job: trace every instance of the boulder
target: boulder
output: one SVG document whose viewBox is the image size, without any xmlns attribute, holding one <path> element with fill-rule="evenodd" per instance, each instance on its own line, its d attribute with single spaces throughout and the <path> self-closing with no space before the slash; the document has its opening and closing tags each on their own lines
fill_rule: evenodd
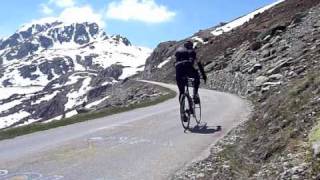
<svg viewBox="0 0 320 180">
<path fill-rule="evenodd" d="M 213 62 L 209 64 L 204 67 L 205 72 L 209 72 L 213 71 L 215 66 L 217 65 L 215 64 L 217 63 Z"/>
<path fill-rule="evenodd" d="M 267 71 L 267 74 L 270 75 L 275 74 L 280 72 L 280 69 L 291 64 L 290 62 L 292 59 L 293 58 L 290 58 L 282 60 L 277 63 L 276 64 L 274 67 Z"/>
<path fill-rule="evenodd" d="M 276 25 L 267 30 L 263 32 L 259 35 L 258 35 L 257 39 L 262 40 L 269 36 L 273 37 L 274 36 L 280 34 L 280 33 L 285 31 L 287 28 L 287 26 L 285 25 Z"/>
<path fill-rule="evenodd" d="M 262 65 L 260 64 L 256 64 L 250 69 L 249 69 L 248 73 L 251 74 L 258 72 L 257 71 L 262 69 Z"/>
<path fill-rule="evenodd" d="M 94 109 L 92 108 L 87 108 L 83 107 L 81 108 L 76 108 L 77 113 L 79 114 L 88 113 L 94 111 Z"/>
<path fill-rule="evenodd" d="M 281 36 L 277 35 L 279 36 L 276 36 L 276 37 L 272 39 L 270 43 L 273 44 L 274 44 L 281 41 L 282 40 Z"/>
<path fill-rule="evenodd" d="M 271 74 L 273 75 L 269 76 L 269 80 L 271 81 L 275 81 L 283 79 L 283 75 L 279 74 Z"/>
<path fill-rule="evenodd" d="M 271 54 L 272 53 L 268 50 L 264 50 L 261 55 L 262 55 L 263 58 L 266 58 L 270 56 Z"/>
<path fill-rule="evenodd" d="M 262 85 L 266 87 L 269 86 L 273 86 L 271 87 L 275 86 L 278 86 L 282 84 L 282 82 L 278 81 L 280 82 L 266 82 Z"/>
<path fill-rule="evenodd" d="M 264 46 L 262 46 L 261 50 L 265 50 L 271 48 L 273 45 L 270 43 L 265 44 Z"/>
<path fill-rule="evenodd" d="M 320 21 L 318 21 L 312 26 L 315 28 L 319 28 L 320 26 Z"/>
<path fill-rule="evenodd" d="M 277 49 L 278 52 L 282 52 L 288 49 L 289 47 L 285 45 L 280 45 L 282 46 L 278 46 Z"/>
<path fill-rule="evenodd" d="M 111 77 L 117 80 L 122 74 L 123 72 L 123 68 L 125 68 L 121 65 L 114 64 L 109 67 L 100 72 L 100 73 L 97 75 L 105 78 L 107 77 Z"/>
<path fill-rule="evenodd" d="M 266 36 L 263 40 L 263 42 L 267 42 L 271 40 L 270 39 L 273 37 L 270 35 Z"/>
<path fill-rule="evenodd" d="M 263 85 L 263 84 L 269 80 L 269 78 L 265 76 L 261 76 L 257 77 L 254 81 L 254 86 L 259 87 Z"/>
<path fill-rule="evenodd" d="M 260 41 L 256 41 L 254 42 L 250 45 L 250 49 L 253 51 L 256 51 L 260 49 L 262 45 L 262 43 Z"/>
<path fill-rule="evenodd" d="M 296 24 L 294 25 L 301 23 L 303 18 L 305 17 L 305 14 L 301 13 L 297 13 L 292 19 L 291 24 Z"/>
</svg>

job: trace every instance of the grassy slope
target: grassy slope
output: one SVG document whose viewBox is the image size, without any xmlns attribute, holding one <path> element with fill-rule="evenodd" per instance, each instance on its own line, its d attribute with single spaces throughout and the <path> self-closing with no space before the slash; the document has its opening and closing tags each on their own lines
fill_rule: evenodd
<svg viewBox="0 0 320 180">
<path fill-rule="evenodd" d="M 304 137 L 311 132 L 311 128 L 319 121 L 319 104 L 315 104 L 314 101 L 320 91 L 320 79 L 317 72 L 313 73 L 312 72 L 307 74 L 304 78 L 294 81 L 287 87 L 282 89 L 279 94 L 272 94 L 263 105 L 259 104 L 256 105 L 257 112 L 255 112 L 253 116 L 246 124 L 246 135 L 238 144 L 231 148 L 226 148 L 218 154 L 219 157 L 231 162 L 232 168 L 237 170 L 242 177 L 250 177 L 264 165 L 270 169 L 274 165 L 280 162 L 279 155 L 284 157 L 288 154 L 300 154 L 298 159 L 300 164 L 307 162 L 313 164 L 313 170 L 311 170 L 309 175 L 320 170 L 320 164 L 311 157 L 312 153 L 308 141 L 308 137 Z M 309 136 L 310 141 L 315 141 L 320 140 L 320 131 L 318 125 Z M 234 174 L 234 178 L 241 178 Z M 275 172 L 274 176 L 279 175 Z M 244 167 L 251 167 L 249 169 Z M 289 160 L 287 162 L 293 162 Z"/>
<path fill-rule="evenodd" d="M 95 119 L 123 112 L 129 111 L 134 109 L 141 108 L 157 104 L 163 102 L 176 96 L 176 92 L 173 91 L 167 88 L 161 87 L 159 86 L 160 89 L 165 92 L 168 92 L 168 94 L 161 96 L 154 100 L 146 100 L 138 104 L 130 104 L 129 106 L 125 107 L 114 107 L 101 110 L 93 112 L 82 114 L 77 115 L 72 117 L 47 123 L 36 123 L 28 125 L 4 130 L 0 130 L 0 140 L 8 139 L 23 135 L 30 134 L 35 132 L 42 131 L 54 128 L 68 125 Z"/>
</svg>

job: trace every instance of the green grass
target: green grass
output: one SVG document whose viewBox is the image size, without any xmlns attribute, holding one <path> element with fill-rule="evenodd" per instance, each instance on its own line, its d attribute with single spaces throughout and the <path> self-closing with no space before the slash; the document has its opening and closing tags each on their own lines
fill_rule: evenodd
<svg viewBox="0 0 320 180">
<path fill-rule="evenodd" d="M 308 149 L 310 153 L 309 152 L 307 158 L 306 156 L 307 162 L 312 162 L 312 171 L 315 176 L 317 176 L 320 171 L 320 163 L 319 158 L 315 158 L 313 153 L 312 144 L 316 142 L 320 141 L 320 119 L 318 119 L 318 124 L 315 126 L 313 128 L 309 135 L 309 149 Z"/>
<path fill-rule="evenodd" d="M 136 104 L 131 104 L 125 107 L 114 107 L 88 113 L 82 114 L 77 115 L 72 117 L 54 121 L 47 123 L 36 123 L 24 126 L 2 130 L 0 130 L 0 140 L 9 139 L 17 137 L 23 135 L 30 134 L 35 132 L 44 131 L 50 129 L 69 125 L 77 123 L 91 120 L 120 113 L 128 111 L 139 108 L 141 108 L 157 104 L 163 102 L 176 96 L 176 92 L 173 91 L 167 88 L 161 87 L 161 89 L 168 93 L 168 94 L 161 96 L 154 100 L 146 100 L 140 103 Z"/>
<path fill-rule="evenodd" d="M 320 141 L 320 123 L 318 123 L 313 129 L 311 133 L 309 134 L 309 138 L 310 142 L 313 142 Z"/>
<path fill-rule="evenodd" d="M 309 88 L 316 88 L 318 87 L 320 83 L 320 79 L 318 75 L 318 72 L 314 73 L 311 73 L 307 75 L 307 76 L 302 79 L 301 79 L 296 82 L 296 86 L 295 86 L 289 91 L 289 95 L 292 97 L 298 96 L 299 95 L 305 91 Z"/>
</svg>

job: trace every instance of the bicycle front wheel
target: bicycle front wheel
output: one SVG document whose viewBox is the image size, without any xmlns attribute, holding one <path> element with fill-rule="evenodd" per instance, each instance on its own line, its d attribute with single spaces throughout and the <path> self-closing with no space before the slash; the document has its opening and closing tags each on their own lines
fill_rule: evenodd
<svg viewBox="0 0 320 180">
<path fill-rule="evenodd" d="M 182 95 L 180 102 L 180 111 L 181 121 L 182 125 L 185 130 L 189 129 L 190 121 L 191 109 L 190 111 L 191 104 L 190 106 L 190 101 L 186 95 Z"/>
</svg>

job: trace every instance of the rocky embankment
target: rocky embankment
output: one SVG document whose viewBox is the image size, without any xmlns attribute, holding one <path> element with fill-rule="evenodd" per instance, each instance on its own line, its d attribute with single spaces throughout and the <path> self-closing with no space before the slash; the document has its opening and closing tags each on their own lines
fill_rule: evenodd
<svg viewBox="0 0 320 180">
<path fill-rule="evenodd" d="M 127 80 L 120 83 L 118 83 L 108 87 L 104 88 L 98 88 L 89 92 L 89 96 L 93 96 L 91 100 L 93 103 L 89 103 L 84 106 L 83 110 L 92 110 L 94 111 L 105 110 L 109 108 L 117 108 L 128 107 L 132 105 L 138 105 L 145 102 L 152 102 L 164 96 L 168 95 L 172 92 L 165 88 L 159 87 L 159 86 L 143 82 L 132 80 Z M 78 111 L 82 109 L 81 106 Z"/>
<path fill-rule="evenodd" d="M 210 72 L 210 87 L 222 91 L 237 93 L 248 97 L 255 103 L 255 111 L 249 121 L 236 129 L 214 147 L 210 157 L 189 167 L 186 171 L 175 177 L 179 179 L 196 178 L 201 179 L 319 179 L 319 147 L 317 146 L 319 139 L 311 140 L 310 134 L 319 121 L 320 101 L 319 93 L 320 89 L 319 69 L 320 51 L 320 5 L 296 18 L 290 24 L 276 26 L 260 36 L 261 40 L 253 43 L 246 42 L 236 49 L 229 49 L 226 55 L 216 58 L 219 63 L 227 56 L 230 60 L 222 70 Z M 215 61 L 206 67 L 208 71 L 216 65 Z"/>
<path fill-rule="evenodd" d="M 66 94 L 69 90 L 79 86 L 81 87 L 83 82 L 81 80 L 75 84 L 73 84 L 59 88 L 50 88 L 50 83 L 46 90 L 32 94 L 16 94 L 5 100 L 1 100 L 0 102 L 5 103 L 4 101 L 12 102 L 17 101 L 22 102 L 19 105 L 5 111 L 0 114 L 5 116 L 10 113 L 25 110 L 30 113 L 32 119 L 39 119 L 35 122 L 44 122 L 66 118 L 79 114 L 104 110 L 127 107 L 134 105 L 139 105 L 142 103 L 155 101 L 160 98 L 170 94 L 171 92 L 164 88 L 150 84 L 127 79 L 121 82 L 102 85 L 100 83 L 107 79 L 103 76 L 98 76 L 93 78 L 92 83 L 101 81 L 97 87 L 90 90 L 83 95 L 87 99 L 77 106 L 65 111 L 64 107 L 64 103 L 67 103 L 68 99 Z M 16 123 L 6 127 L 8 128 L 33 123 L 28 115 L 28 117 L 22 119 Z M 88 76 L 87 72 L 77 74 L 80 76 L 84 74 L 83 76 Z M 45 97 L 49 95 L 51 94 L 50 99 Z M 81 97 L 75 96 L 75 99 Z M 64 80 L 61 76 L 60 80 Z"/>
<path fill-rule="evenodd" d="M 210 37 L 211 29 L 199 32 L 196 36 L 202 38 L 202 42 L 198 46 L 198 54 L 201 60 L 206 64 L 205 69 L 209 75 L 208 88 L 237 94 L 248 98 L 255 104 L 255 110 L 249 120 L 231 132 L 211 149 L 211 155 L 202 161 L 196 162 L 177 173 L 172 179 L 316 179 L 320 179 L 319 142 L 320 94 L 319 62 L 320 58 L 320 6 L 317 1 L 292 1 L 284 2 L 265 12 L 258 15 L 253 19 L 232 32 L 224 34 L 218 37 Z M 159 68 L 159 62 L 146 65 L 145 77 L 157 78 L 157 74 L 161 74 L 159 69 L 170 68 L 172 62 L 168 62 L 163 67 Z M 242 41 L 232 38 L 219 45 L 233 44 L 224 50 L 213 45 L 237 33 L 246 35 L 249 30 L 251 35 Z M 173 55 L 168 52 L 183 43 L 181 42 L 169 43 L 169 51 L 166 51 L 164 47 L 158 49 L 166 59 Z M 268 26 L 258 26 L 262 24 L 271 24 Z M 267 17 L 273 17 L 268 22 Z M 147 76 L 152 71 L 153 75 Z M 291 7 L 296 7 L 288 11 Z M 197 39 L 193 35 L 192 39 Z M 147 61 L 152 62 L 152 58 Z"/>
</svg>

